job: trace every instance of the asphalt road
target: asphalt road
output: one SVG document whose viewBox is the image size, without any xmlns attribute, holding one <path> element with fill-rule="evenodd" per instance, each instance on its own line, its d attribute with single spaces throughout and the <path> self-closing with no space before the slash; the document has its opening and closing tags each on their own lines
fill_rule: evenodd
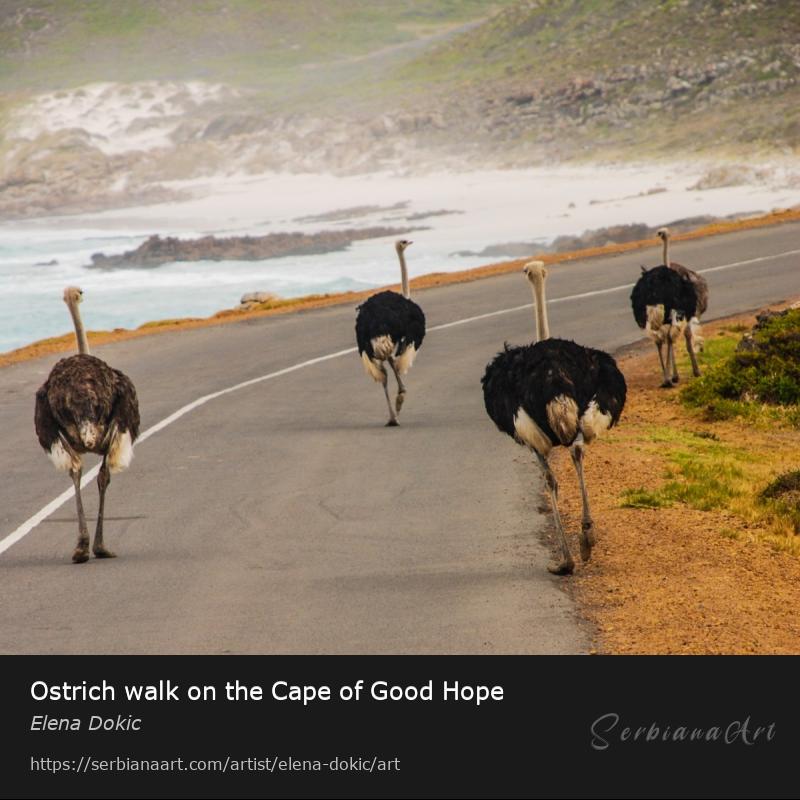
<svg viewBox="0 0 800 800">
<path fill-rule="evenodd" d="M 587 650 L 590 633 L 578 620 L 563 580 L 545 572 L 551 552 L 541 538 L 550 521 L 537 512 L 541 480 L 530 456 L 494 428 L 484 413 L 479 381 L 485 364 L 503 343 L 528 341 L 534 326 L 530 308 L 524 308 L 437 329 L 441 325 L 530 303 L 529 287 L 520 274 L 416 293 L 431 330 L 408 380 L 409 392 L 399 429 L 384 429 L 386 411 L 381 389 L 366 377 L 354 352 L 320 361 L 216 397 L 189 411 L 139 444 L 131 469 L 113 478 L 107 501 L 106 542 L 120 557 L 76 566 L 69 562 L 77 532 L 72 498 L 0 554 L 0 653 L 573 653 Z M 354 346 L 353 308 L 339 307 L 122 342 L 97 349 L 97 354 L 126 372 L 138 386 L 144 431 L 200 397 Z M 707 274 L 711 290 L 710 319 L 800 294 L 800 223 L 675 244 L 674 258 Z M 35 439 L 32 422 L 34 394 L 57 358 L 53 357 L 0 369 L 0 543 L 70 486 L 68 478 L 52 468 Z M 612 351 L 641 337 L 629 310 L 628 293 L 643 261 L 658 263 L 658 248 L 648 251 L 553 267 L 548 286 L 552 334 Z M 96 509 L 96 488 L 83 491 L 90 520 Z M 92 298 L 87 296 L 82 313 L 91 328 Z"/>
</svg>

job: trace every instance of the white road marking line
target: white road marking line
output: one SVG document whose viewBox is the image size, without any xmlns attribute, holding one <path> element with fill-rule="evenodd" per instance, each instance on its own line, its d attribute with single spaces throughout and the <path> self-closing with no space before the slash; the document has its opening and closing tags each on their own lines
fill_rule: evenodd
<svg viewBox="0 0 800 800">
<path fill-rule="evenodd" d="M 532 302 L 527 304 L 486 313 L 448 323 L 442 324 L 432 327 L 428 331 L 440 330 L 458 326 L 480 320 L 532 308 Z M 546 300 L 548 305 L 577 300 L 608 294 L 633 288 L 635 282 L 606 288 Z M 695 271 L 702 274 L 719 271 L 792 255 L 800 255 L 800 249 L 797 249 L 763 257 L 759 257 L 703 269 Z"/>
<path fill-rule="evenodd" d="M 248 380 L 219 391 L 204 396 L 180 408 L 142 433 L 136 442 L 137 446 L 190 412 L 214 399 L 240 390 L 299 370 L 311 366 L 357 352 L 357 347 L 353 347 L 308 360 L 262 376 Z M 75 490 L 70 487 L 0 541 L 0 555 L 30 532 L 71 498 Z M 428 332 L 443 330 L 481 320 L 532 308 L 532 303 L 494 311 L 434 326 L 428 329 Z M 709 273 L 752 264 L 792 255 L 800 255 L 800 248 L 767 256 L 759 257 L 703 269 L 697 271 L 701 273 Z M 630 283 L 603 289 L 595 290 L 548 300 L 548 305 L 607 294 L 632 288 L 634 284 Z M 98 464 L 83 476 L 81 483 L 82 489 L 97 476 L 100 466 Z"/>
<path fill-rule="evenodd" d="M 143 432 L 136 442 L 136 447 L 186 414 L 214 399 L 264 381 L 276 378 L 309 366 L 356 352 L 357 348 L 353 347 L 296 364 L 290 367 L 261 376 L 204 396 L 184 406 Z M 0 555 L 34 529 L 44 520 L 74 496 L 74 488 L 69 488 L 0 541 Z M 81 488 L 87 486 L 98 474 L 100 465 L 98 463 L 82 477 Z"/>
</svg>

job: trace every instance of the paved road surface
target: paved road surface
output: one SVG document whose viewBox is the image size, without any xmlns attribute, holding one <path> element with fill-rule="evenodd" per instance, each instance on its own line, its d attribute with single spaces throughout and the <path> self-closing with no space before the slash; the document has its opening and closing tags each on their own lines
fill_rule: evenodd
<svg viewBox="0 0 800 800">
<path fill-rule="evenodd" d="M 533 314 L 525 308 L 431 331 L 408 380 L 410 392 L 399 429 L 384 429 L 385 405 L 380 388 L 367 379 L 355 354 L 328 359 L 220 396 L 192 410 L 138 445 L 132 469 L 114 478 L 108 495 L 106 539 L 120 557 L 74 567 L 69 559 L 77 535 L 72 498 L 0 555 L 0 653 L 569 653 L 586 651 L 590 633 L 577 620 L 563 581 L 544 571 L 551 554 L 539 537 L 549 522 L 535 511 L 541 482 L 530 457 L 492 427 L 483 409 L 479 381 L 485 364 L 505 340 L 519 344 L 531 338 Z M 145 430 L 201 396 L 354 346 L 352 307 L 341 307 L 123 342 L 101 348 L 96 353 L 131 376 L 137 385 Z M 710 319 L 800 294 L 800 224 L 676 244 L 676 259 L 707 272 L 711 290 Z M 69 487 L 69 479 L 54 471 L 33 437 L 33 395 L 56 359 L 52 357 L 0 370 L 0 465 L 0 542 Z M 628 289 L 614 289 L 636 280 L 642 260 L 656 263 L 654 250 L 554 267 L 549 282 L 551 331 L 609 351 L 641 338 L 628 307 Z M 529 303 L 528 287 L 521 275 L 512 275 L 417 293 L 432 327 Z M 96 489 L 84 490 L 90 518 L 96 507 Z M 82 306 L 91 327 L 92 296 Z"/>
</svg>

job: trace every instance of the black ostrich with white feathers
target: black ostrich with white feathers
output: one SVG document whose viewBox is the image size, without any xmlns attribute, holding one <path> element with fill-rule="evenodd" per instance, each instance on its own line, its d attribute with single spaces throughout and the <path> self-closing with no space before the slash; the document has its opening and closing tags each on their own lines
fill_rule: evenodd
<svg viewBox="0 0 800 800">
<path fill-rule="evenodd" d="M 669 388 L 678 383 L 679 379 L 674 350 L 677 341 L 681 335 L 685 336 L 696 375 L 699 375 L 691 337 L 686 335 L 687 329 L 691 330 L 691 322 L 696 317 L 697 294 L 692 281 L 663 264 L 642 273 L 632 291 L 630 298 L 636 324 L 654 341 L 658 354 L 663 376 L 662 387 Z M 664 343 L 667 347 L 666 359 L 663 352 Z"/>
<path fill-rule="evenodd" d="M 399 240 L 394 244 L 400 262 L 402 294 L 392 291 L 384 291 L 372 296 L 359 306 L 355 327 L 358 350 L 367 374 L 383 386 L 389 411 L 387 426 L 397 426 L 399 416 L 407 391 L 402 379 L 412 365 L 425 337 L 425 317 L 421 308 L 410 299 L 410 290 L 404 251 L 412 242 L 408 240 Z M 389 396 L 386 362 L 394 373 L 398 386 L 394 407 Z"/>
<path fill-rule="evenodd" d="M 69 473 L 74 485 L 79 523 L 79 539 L 71 560 L 76 563 L 83 563 L 89 559 L 89 535 L 81 497 L 82 456 L 87 453 L 102 455 L 102 462 L 98 476 L 99 502 L 97 523 L 92 551 L 97 558 L 110 558 L 115 555 L 104 546 L 103 529 L 105 494 L 113 473 L 128 468 L 133 455 L 132 446 L 139 433 L 140 420 L 136 390 L 131 380 L 123 373 L 89 354 L 88 343 L 78 309 L 84 292 L 75 287 L 68 287 L 63 295 L 74 321 L 79 354 L 58 360 L 36 395 L 34 424 L 38 440 L 56 468 Z"/>
<path fill-rule="evenodd" d="M 655 343 L 663 375 L 662 388 L 670 388 L 679 382 L 674 350 L 678 339 L 683 335 L 695 378 L 700 375 L 695 349 L 702 349 L 703 339 L 701 332 L 700 318 L 707 308 L 709 297 L 708 285 L 705 279 L 695 271 L 681 264 L 671 261 L 669 252 L 670 232 L 668 228 L 661 228 L 656 232 L 663 244 L 663 264 L 649 270 L 642 266 L 642 273 L 631 294 L 631 302 L 636 322 Z M 668 346 L 665 360 L 663 351 L 664 344 Z"/>
<path fill-rule="evenodd" d="M 558 510 L 558 484 L 548 462 L 548 456 L 555 446 L 569 447 L 581 489 L 583 509 L 580 543 L 582 560 L 588 560 L 596 540 L 583 471 L 584 448 L 603 432 L 618 422 L 626 400 L 626 382 L 614 359 L 602 351 L 582 346 L 571 341 L 549 337 L 544 286 L 546 271 L 541 261 L 526 264 L 525 273 L 532 286 L 537 319 L 537 341 L 529 345 L 504 348 L 487 367 L 482 380 L 485 407 L 489 416 L 499 429 L 534 452 L 542 469 L 551 498 L 555 524 L 559 535 L 562 559 L 547 568 L 555 574 L 572 574 L 574 565 Z"/>
</svg>

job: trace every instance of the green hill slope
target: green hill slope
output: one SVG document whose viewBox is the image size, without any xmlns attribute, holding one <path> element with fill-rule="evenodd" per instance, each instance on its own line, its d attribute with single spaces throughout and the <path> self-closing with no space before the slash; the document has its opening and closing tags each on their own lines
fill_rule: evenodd
<svg viewBox="0 0 800 800">
<path fill-rule="evenodd" d="M 310 64 L 328 63 L 411 42 L 461 23 L 484 17 L 512 0 L 327 0 L 105 0 L 4 0 L 0 5 L 0 86 L 8 90 L 26 88 L 43 89 L 68 88 L 92 81 L 122 81 L 164 79 L 204 79 L 258 86 Z"/>
<path fill-rule="evenodd" d="M 439 86 L 441 98 L 454 98 L 472 118 L 497 121 L 487 132 L 502 141 L 530 139 L 559 142 L 567 154 L 606 145 L 652 153 L 747 146 L 770 150 L 800 145 L 800 3 L 790 0 L 662 0 L 653 3 L 640 0 L 530 0 L 514 4 L 482 25 L 420 56 L 400 70 L 399 77 L 430 92 Z"/>
</svg>

